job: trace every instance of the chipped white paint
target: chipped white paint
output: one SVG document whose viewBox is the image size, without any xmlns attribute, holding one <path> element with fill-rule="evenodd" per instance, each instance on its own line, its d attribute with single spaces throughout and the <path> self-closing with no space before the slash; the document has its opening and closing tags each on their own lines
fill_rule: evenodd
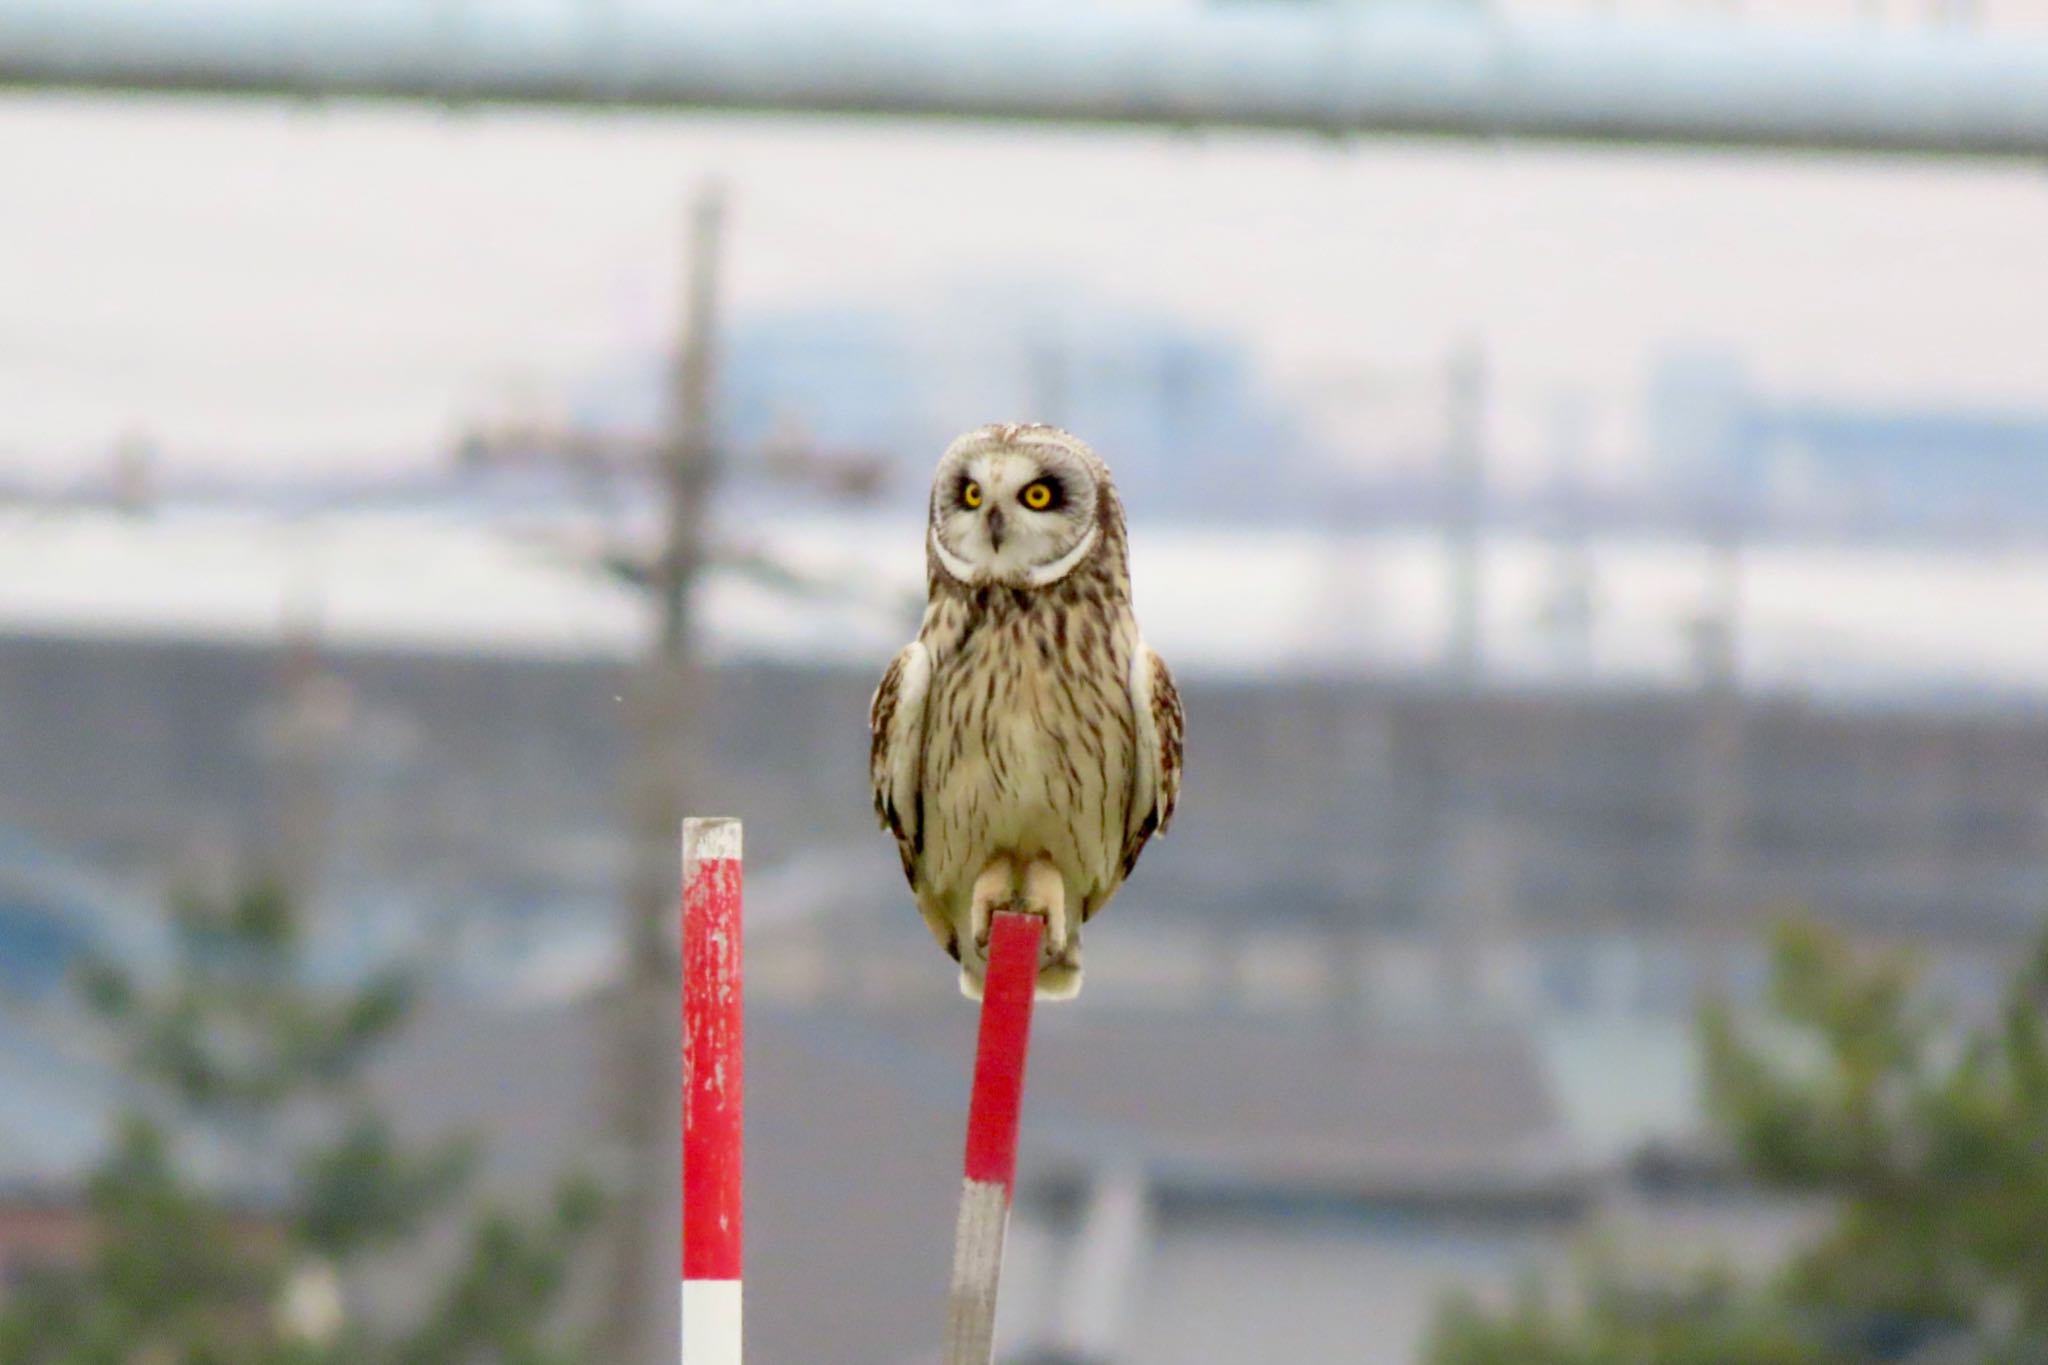
<svg viewBox="0 0 2048 1365">
<path fill-rule="evenodd" d="M 956 1233 L 955 1257 L 951 1276 L 944 1365 L 988 1365 L 992 1359 L 997 1295 L 1009 1210 L 1008 1191 L 1000 1183 L 967 1179 L 963 1183 Z"/>
<path fill-rule="evenodd" d="M 693 864 L 703 861 L 718 859 L 739 859 L 742 855 L 742 829 L 740 820 L 732 817 L 692 817 L 685 820 L 683 826 L 683 845 L 686 875 Z"/>
<path fill-rule="evenodd" d="M 737 1280 L 683 1280 L 681 1286 L 681 1365 L 742 1365 L 742 1283 Z"/>
</svg>

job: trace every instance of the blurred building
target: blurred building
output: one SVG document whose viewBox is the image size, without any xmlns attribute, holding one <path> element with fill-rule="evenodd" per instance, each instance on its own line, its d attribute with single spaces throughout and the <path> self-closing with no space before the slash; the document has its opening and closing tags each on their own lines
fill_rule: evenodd
<svg viewBox="0 0 2048 1365">
<path fill-rule="evenodd" d="M 900 312 L 837 307 L 752 315 L 735 320 L 721 358 L 722 428 L 730 448 L 767 454 L 735 472 L 748 481 L 786 474 L 773 456 L 803 451 L 878 461 L 887 466 L 889 488 L 915 499 L 944 446 L 960 432 L 993 418 L 1049 420 L 1082 432 L 1111 460 L 1128 500 L 1161 517 L 1208 519 L 1278 516 L 1303 521 L 1329 491 L 1309 476 L 1319 454 L 1287 406 L 1266 388 L 1245 343 L 1176 319 L 1046 290 L 1013 287 L 957 300 L 909 323 Z M 653 431 L 659 424 L 664 368 L 651 362 L 593 381 L 576 406 L 576 428 L 594 432 Z"/>
<path fill-rule="evenodd" d="M 1188 1360 L 1406 1365 L 1449 1291 L 1505 1296 L 1533 1269 L 1564 1271 L 1585 1228 L 1667 1264 L 1687 1256 L 1768 1259 L 1805 1232 L 1812 1212 L 1797 1205 L 1585 1162 L 1576 1152 L 1527 1039 L 1508 1027 L 1378 1033 L 1332 1029 L 1325 1020 L 1131 1014 L 1084 998 L 1038 1016 L 1020 1188 L 1006 1255 L 999 1358 L 1022 1365 L 1184 1365 Z M 975 1018 L 923 941 L 914 953 L 837 974 L 859 998 L 799 1003 L 765 991 L 749 1003 L 749 1350 L 771 1360 L 828 1360 L 849 1365 L 932 1365 L 943 1309 Z M 422 1135 L 461 1126 L 493 1134 L 490 1189 L 509 1198 L 531 1193 L 596 1138 L 605 1037 L 597 1010 L 578 1004 L 517 1009 L 477 1003 L 433 1012 L 378 1077 L 379 1094 Z M 750 932 L 751 974 L 788 966 L 788 927 Z"/>
<path fill-rule="evenodd" d="M 1759 511 L 1771 506 L 1899 526 L 2040 526 L 2048 522 L 2048 413 L 1908 406 L 1895 403 L 1857 403 L 1771 394 L 1758 390 L 1736 357 L 1714 351 L 1674 351 L 1658 362 L 1649 385 L 1649 424 L 1653 449 L 1665 475 L 1686 489 L 1740 493 Z"/>
<path fill-rule="evenodd" d="M 1485 676 L 1452 688 L 1430 658 L 1444 606 L 1439 546 L 1407 537 L 1331 549 L 1291 533 L 1140 528 L 1147 630 L 1178 668 L 1191 727 L 1180 823 L 1088 936 L 1089 987 L 1077 1005 L 1044 1014 L 1003 1331 L 1017 1361 L 1408 1360 L 1441 1291 L 1506 1291 L 1527 1266 L 1561 1266 L 1585 1229 L 1764 1260 L 1800 1234 L 1800 1209 L 1641 1174 L 1646 1146 L 1684 1153 L 1700 1129 L 1691 1010 L 1704 989 L 1757 997 L 1763 925 L 1793 907 L 1923 950 L 1946 996 L 1981 1004 L 2048 902 L 2048 675 L 2026 644 L 1979 654 L 2011 568 L 1925 553 L 1903 567 L 1858 548 L 1757 559 L 1746 618 L 1721 625 L 1751 672 L 1700 674 L 1685 644 L 1700 612 L 1694 563 L 1668 549 L 1594 547 L 1603 618 L 1584 671 L 1546 672 L 1538 557 L 1501 545 Z M 622 788 L 635 737 L 624 697 L 645 614 L 633 591 L 522 502 L 517 517 L 433 508 L 330 517 L 53 515 L 0 545 L 0 821 L 23 834 L 0 849 L 23 964 L 50 960 L 104 913 L 41 870 L 69 861 L 128 898 L 113 923 L 137 923 L 177 871 L 303 844 L 316 968 L 344 975 L 396 953 L 432 968 L 441 989 L 377 1080 L 411 1132 L 465 1126 L 489 1135 L 492 1189 L 514 1197 L 595 1149 L 616 912 L 628 867 Z M 749 821 L 753 1301 L 805 1309 L 761 1313 L 752 1329 L 763 1358 L 896 1365 L 929 1360 L 943 1292 L 973 1018 L 911 906 L 866 794 L 865 705 L 883 658 L 914 628 L 917 549 L 862 522 L 755 523 L 748 553 L 711 573 L 702 606 L 714 685 L 697 788 Z M 93 1072 L 37 1060 L 49 1023 L 0 1034 L 0 1088 L 29 1141 L 57 1143 L 73 1171 L 118 1097 L 65 1090 Z M 1847 629 L 1844 577 L 1871 593 L 1897 571 L 1924 595 L 1916 626 L 1811 663 L 1816 621 Z M 57 1171 L 20 1188 L 64 1190 Z"/>
</svg>

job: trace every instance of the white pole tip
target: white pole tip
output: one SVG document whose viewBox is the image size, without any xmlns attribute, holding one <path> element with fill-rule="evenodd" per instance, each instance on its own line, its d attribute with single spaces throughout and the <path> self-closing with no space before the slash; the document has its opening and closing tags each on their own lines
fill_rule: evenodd
<svg viewBox="0 0 2048 1365">
<path fill-rule="evenodd" d="M 686 859 L 692 861 L 716 859 L 739 859 L 742 854 L 742 822 L 735 817 L 689 817 L 683 823 L 683 846 Z"/>
<path fill-rule="evenodd" d="M 686 1280 L 681 1281 L 681 1359 L 685 1365 L 742 1365 L 743 1305 L 742 1283 L 737 1280 Z"/>
</svg>

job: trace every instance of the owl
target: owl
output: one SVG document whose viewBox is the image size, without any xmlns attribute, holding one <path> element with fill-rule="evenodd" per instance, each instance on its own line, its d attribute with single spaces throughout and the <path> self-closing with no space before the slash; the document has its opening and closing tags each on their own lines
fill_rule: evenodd
<svg viewBox="0 0 2048 1365">
<path fill-rule="evenodd" d="M 989 425 L 960 436 L 942 455 L 931 487 L 926 542 L 928 602 L 919 634 L 890 664 L 870 704 L 870 770 L 877 816 L 897 842 L 905 874 L 932 935 L 959 964 L 962 992 L 980 998 L 992 915 L 1006 907 L 1033 911 L 1047 920 L 1036 986 L 1040 999 L 1070 999 L 1081 984 L 1080 926 L 1111 900 L 1153 835 L 1168 828 L 1181 786 L 1183 714 L 1165 662 L 1145 644 L 1132 611 L 1125 517 L 1108 468 L 1086 444 L 1046 425 Z"/>
</svg>

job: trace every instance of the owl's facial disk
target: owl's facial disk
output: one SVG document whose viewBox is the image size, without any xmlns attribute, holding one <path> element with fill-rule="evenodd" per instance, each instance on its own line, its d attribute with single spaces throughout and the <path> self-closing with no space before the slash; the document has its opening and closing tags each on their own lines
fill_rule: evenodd
<svg viewBox="0 0 2048 1365">
<path fill-rule="evenodd" d="M 978 451 L 942 464 L 933 491 L 932 532 L 945 569 L 964 582 L 1040 587 L 1065 575 L 1085 554 L 1096 525 L 1095 492 L 1087 471 L 1072 460 L 1056 458 L 1061 452 L 1016 448 Z"/>
</svg>

